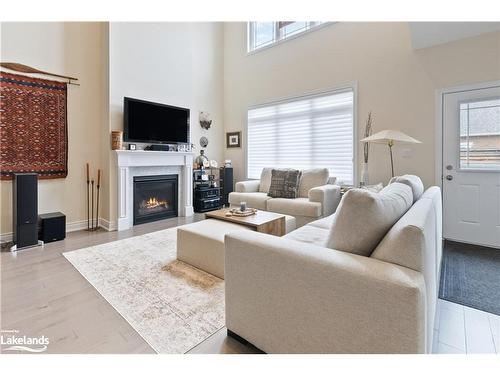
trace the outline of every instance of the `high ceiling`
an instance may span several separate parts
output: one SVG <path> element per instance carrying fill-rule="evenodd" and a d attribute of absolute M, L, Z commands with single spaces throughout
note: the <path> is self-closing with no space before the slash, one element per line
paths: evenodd
<path fill-rule="evenodd" d="M 429 47 L 482 34 L 500 30 L 500 22 L 409 22 L 413 49 L 419 49 Z"/>

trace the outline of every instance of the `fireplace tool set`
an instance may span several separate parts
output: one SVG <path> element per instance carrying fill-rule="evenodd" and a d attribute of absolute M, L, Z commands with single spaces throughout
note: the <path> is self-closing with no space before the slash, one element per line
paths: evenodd
<path fill-rule="evenodd" d="M 86 163 L 86 171 L 87 193 L 87 230 L 92 231 L 97 230 L 99 227 L 98 221 L 99 213 L 100 184 L 101 174 L 100 168 L 98 169 L 97 178 L 96 189 L 94 189 L 95 180 L 90 178 L 90 172 L 89 163 Z M 94 190 L 96 190 L 96 205 L 94 203 Z M 94 221 L 94 206 L 96 206 L 95 214 L 95 224 Z"/>

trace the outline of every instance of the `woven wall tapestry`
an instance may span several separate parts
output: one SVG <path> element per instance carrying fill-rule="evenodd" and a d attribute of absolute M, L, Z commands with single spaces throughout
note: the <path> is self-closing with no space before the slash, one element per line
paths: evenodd
<path fill-rule="evenodd" d="M 13 173 L 38 173 L 40 178 L 44 179 L 65 178 L 67 174 L 68 142 L 67 125 L 67 88 L 66 83 L 24 76 L 0 71 L 0 179 L 5 180 L 12 179 Z"/>

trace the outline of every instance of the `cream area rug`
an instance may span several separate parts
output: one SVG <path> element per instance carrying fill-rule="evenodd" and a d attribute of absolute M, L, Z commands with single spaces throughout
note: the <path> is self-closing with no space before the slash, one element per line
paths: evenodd
<path fill-rule="evenodd" d="M 160 353 L 184 353 L 197 345 L 222 328 L 225 324 L 224 287 L 223 280 L 176 260 L 176 228 L 169 229 L 69 252 L 63 254 L 66 258 L 132 326 L 154 350 Z"/>

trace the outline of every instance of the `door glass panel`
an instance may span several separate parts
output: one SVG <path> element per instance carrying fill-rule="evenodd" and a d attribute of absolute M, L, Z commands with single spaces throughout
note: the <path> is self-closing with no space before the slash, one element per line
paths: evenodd
<path fill-rule="evenodd" d="M 500 171 L 500 98 L 479 101 L 463 102 L 460 105 L 460 169 L 466 169 L 493 170 Z"/>

